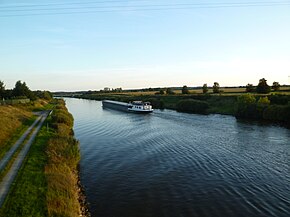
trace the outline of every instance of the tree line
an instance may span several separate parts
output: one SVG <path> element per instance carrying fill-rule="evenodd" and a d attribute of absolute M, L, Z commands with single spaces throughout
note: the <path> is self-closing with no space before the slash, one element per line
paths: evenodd
<path fill-rule="evenodd" d="M 15 84 L 14 88 L 12 89 L 6 89 L 5 86 L 4 82 L 0 80 L 0 100 L 13 99 L 29 99 L 33 101 L 39 98 L 48 99 L 46 100 L 52 99 L 52 94 L 48 91 L 41 91 L 39 90 L 35 91 L 31 91 L 29 87 L 27 86 L 26 82 L 18 81 Z"/>
<path fill-rule="evenodd" d="M 280 89 L 281 85 L 278 82 L 274 81 L 272 86 L 270 86 L 267 84 L 267 80 L 265 78 L 261 78 L 263 79 L 260 79 L 258 84 L 255 86 L 252 84 L 248 84 L 246 85 L 246 89 L 245 91 L 249 93 L 255 93 L 266 94 L 271 92 L 271 90 L 276 91 L 277 91 Z M 171 95 L 175 94 L 175 93 L 172 88 L 168 88 L 164 89 L 160 89 L 157 93 L 156 91 L 156 95 L 160 94 L 161 95 L 166 94 Z M 223 91 L 221 90 L 220 89 L 220 85 L 218 82 L 214 82 L 214 83 L 212 87 L 212 92 L 215 93 L 220 93 Z M 184 85 L 181 90 L 181 93 L 184 94 L 190 94 L 189 88 L 185 85 Z M 207 94 L 209 90 L 209 88 L 207 84 L 205 83 L 202 87 L 202 92 L 205 94 Z"/>

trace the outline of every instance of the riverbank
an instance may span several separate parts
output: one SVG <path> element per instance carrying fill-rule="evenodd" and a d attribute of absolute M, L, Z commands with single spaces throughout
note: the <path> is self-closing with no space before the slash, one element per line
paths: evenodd
<path fill-rule="evenodd" d="M 46 151 L 48 158 L 45 168 L 45 173 L 48 182 L 47 195 L 47 200 L 48 216 L 90 216 L 88 210 L 84 195 L 84 191 L 80 185 L 79 172 L 78 167 L 80 159 L 79 142 L 74 138 L 73 125 L 73 116 L 68 111 L 63 100 L 60 99 L 55 101 L 57 102 L 51 118 L 51 125 L 55 133 L 49 140 Z"/>
<path fill-rule="evenodd" d="M 153 106 L 153 108 L 162 109 L 172 109 L 181 112 L 205 114 L 221 114 L 234 116 L 240 119 L 257 120 L 290 125 L 290 95 L 285 92 L 273 92 L 269 94 L 257 94 L 253 93 L 251 94 L 243 92 L 237 93 L 215 94 L 183 94 L 165 95 L 145 93 L 146 94 L 138 93 L 111 93 L 85 94 L 73 96 L 76 98 L 95 100 L 105 100 L 103 99 L 127 102 L 136 100 L 149 101 Z M 248 96 L 253 100 L 249 103 L 247 100 Z M 244 95 L 246 100 L 242 100 Z"/>
<path fill-rule="evenodd" d="M 42 107 L 29 105 L 21 105 L 21 109 L 29 114 L 33 110 L 45 110 L 54 108 L 52 115 L 46 120 L 30 150 L 26 159 L 20 171 L 17 176 L 15 183 L 9 193 L 3 205 L 0 210 L 0 216 L 90 216 L 85 198 L 84 191 L 81 186 L 80 181 L 78 167 L 80 158 L 78 142 L 74 137 L 73 128 L 73 118 L 66 108 L 63 100 L 53 100 L 50 104 L 46 104 Z"/>

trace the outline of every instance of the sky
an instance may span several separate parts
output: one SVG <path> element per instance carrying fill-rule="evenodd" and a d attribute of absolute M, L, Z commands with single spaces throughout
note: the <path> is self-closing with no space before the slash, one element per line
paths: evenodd
<path fill-rule="evenodd" d="M 191 86 L 201 86 L 206 82 L 210 87 L 215 82 L 219 82 L 220 86 L 238 86 L 250 83 L 256 85 L 261 78 L 266 78 L 269 85 L 276 81 L 282 84 L 289 84 L 290 68 L 290 1 L 224 0 L 209 1 L 193 0 L 133 0 L 129 1 L 121 0 L 37 0 L 0 0 L 0 80 L 4 81 L 7 89 L 13 88 L 17 80 L 25 81 L 32 90 L 68 91 L 91 90 L 99 90 L 105 87 L 131 89 L 154 87 Z M 260 1 L 259 6 L 232 6 L 248 3 L 255 4 Z"/>

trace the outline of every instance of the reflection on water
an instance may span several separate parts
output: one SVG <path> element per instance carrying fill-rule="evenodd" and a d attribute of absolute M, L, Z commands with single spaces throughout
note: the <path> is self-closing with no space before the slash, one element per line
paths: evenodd
<path fill-rule="evenodd" d="M 93 216 L 104 217 L 147 217 L 228 216 L 276 216 L 283 217 L 290 216 L 290 131 L 281 127 L 266 125 L 259 125 L 237 122 L 235 118 L 229 116 L 213 115 L 205 116 L 179 113 L 167 110 L 161 111 L 157 110 L 148 115 L 142 115 L 103 109 L 100 101 L 93 101 L 74 99 L 66 99 L 67 105 L 75 120 L 75 134 L 81 145 L 81 178 L 85 187 Z"/>

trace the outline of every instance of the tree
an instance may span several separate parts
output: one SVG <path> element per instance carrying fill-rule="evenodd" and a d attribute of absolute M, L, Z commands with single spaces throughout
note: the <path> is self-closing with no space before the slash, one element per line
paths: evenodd
<path fill-rule="evenodd" d="M 219 93 L 220 91 L 220 86 L 218 82 L 214 82 L 213 91 L 213 93 Z"/>
<path fill-rule="evenodd" d="M 263 97 L 260 97 L 258 101 L 258 105 L 262 106 L 266 106 L 270 105 L 270 101 L 267 96 Z"/>
<path fill-rule="evenodd" d="M 168 88 L 167 87 L 166 92 L 168 95 L 172 95 L 175 94 L 173 90 L 171 89 L 173 88 Z"/>
<path fill-rule="evenodd" d="M 0 80 L 0 100 L 2 100 L 5 96 L 5 86 L 4 82 Z"/>
<path fill-rule="evenodd" d="M 20 80 L 18 81 L 17 81 L 14 88 L 12 93 L 14 97 L 26 97 L 32 100 L 35 100 L 35 94 L 31 91 L 30 90 L 24 81 L 23 84 Z"/>
<path fill-rule="evenodd" d="M 280 89 L 280 85 L 279 82 L 273 82 L 273 83 L 272 87 L 274 91 L 278 91 Z"/>
<path fill-rule="evenodd" d="M 189 94 L 189 91 L 187 86 L 185 84 L 182 88 L 182 94 Z"/>
<path fill-rule="evenodd" d="M 256 92 L 258 93 L 262 93 L 266 94 L 264 93 L 269 93 L 271 90 L 270 86 L 267 84 L 267 80 L 264 78 L 263 78 L 259 80 L 259 83 L 256 89 Z"/>
<path fill-rule="evenodd" d="M 238 104 L 243 105 L 247 105 L 256 103 L 256 99 L 253 95 L 248 93 L 249 94 L 244 94 L 239 96 L 237 100 L 238 102 Z"/>
<path fill-rule="evenodd" d="M 202 88 L 204 94 L 206 94 L 208 92 L 208 88 L 207 84 L 204 84 Z"/>
<path fill-rule="evenodd" d="M 252 94 L 248 93 L 246 94 L 245 94 L 238 96 L 237 100 L 238 104 L 236 113 L 236 117 L 247 118 L 259 119 L 260 116 L 261 118 L 262 113 L 261 111 L 257 109 L 256 100 L 256 99 Z"/>
<path fill-rule="evenodd" d="M 163 89 L 162 88 L 159 92 L 160 95 L 164 95 L 165 93 Z"/>
<path fill-rule="evenodd" d="M 254 84 L 247 84 L 246 87 L 246 92 L 250 93 L 255 91 L 255 89 L 253 85 Z"/>

